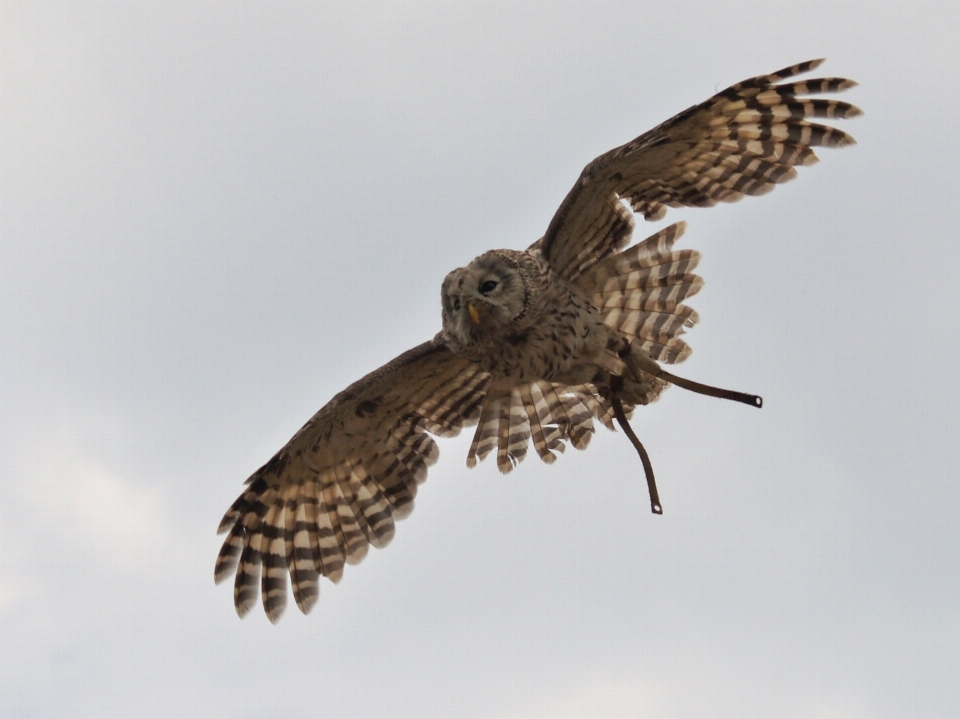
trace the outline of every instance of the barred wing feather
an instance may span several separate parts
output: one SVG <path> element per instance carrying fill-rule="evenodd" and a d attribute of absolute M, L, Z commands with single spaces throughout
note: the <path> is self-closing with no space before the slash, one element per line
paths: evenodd
<path fill-rule="evenodd" d="M 450 437 L 478 418 L 490 377 L 473 364 L 454 355 L 436 339 L 412 349 L 335 396 L 276 455 L 248 479 L 248 487 L 225 514 L 218 531 L 228 533 L 216 563 L 215 579 L 219 582 L 236 570 L 234 597 L 238 615 L 246 615 L 260 593 L 267 616 L 275 622 L 285 609 L 288 573 L 297 605 L 306 614 L 318 599 L 320 575 L 337 583 L 346 564 L 358 563 L 370 547 L 384 547 L 393 537 L 394 521 L 410 514 L 418 485 L 425 480 L 428 467 L 437 461 L 438 447 L 428 433 Z"/>
<path fill-rule="evenodd" d="M 817 68 L 823 60 L 813 60 L 741 82 L 686 110 L 630 142 L 600 156 L 588 164 L 554 216 L 538 246 L 559 276 L 575 281 L 582 271 L 628 243 L 633 222 L 621 200 L 650 220 L 662 219 L 667 207 L 695 206 L 702 207 L 738 200 L 747 195 L 761 195 L 796 176 L 796 168 L 817 162 L 813 147 L 841 147 L 855 143 L 852 137 L 836 128 L 810 122 L 808 118 L 841 119 L 859 116 L 862 111 L 847 102 L 805 98 L 812 94 L 843 91 L 857 84 L 837 77 L 782 83 L 786 79 Z"/>

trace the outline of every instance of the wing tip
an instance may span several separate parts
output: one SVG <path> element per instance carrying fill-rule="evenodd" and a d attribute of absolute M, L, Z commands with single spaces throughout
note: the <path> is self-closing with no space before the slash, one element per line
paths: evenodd
<path fill-rule="evenodd" d="M 542 453 L 538 453 L 538 455 L 545 464 L 550 465 L 554 464 L 557 458 L 555 453 L 549 450 L 546 450 Z"/>
<path fill-rule="evenodd" d="M 214 581 L 216 586 L 224 582 L 230 575 L 235 567 L 235 563 L 222 563 L 218 559 L 214 572 Z"/>
<path fill-rule="evenodd" d="M 235 516 L 233 512 L 228 512 L 223 518 L 218 526 L 216 533 L 217 535 L 221 535 L 230 530 L 235 525 L 239 518 L 238 516 Z"/>
<path fill-rule="evenodd" d="M 407 501 L 401 504 L 394 505 L 394 521 L 400 521 L 405 519 L 411 515 L 414 509 L 415 500 L 411 498 Z"/>
<path fill-rule="evenodd" d="M 248 599 L 235 601 L 235 609 L 237 614 L 240 619 L 244 619 L 249 614 L 254 602 L 252 598 Z"/>
<path fill-rule="evenodd" d="M 833 128 L 834 132 L 837 136 L 835 142 L 830 146 L 837 148 L 849 147 L 857 145 L 857 142 L 853 136 L 837 129 Z"/>
<path fill-rule="evenodd" d="M 298 599 L 297 604 L 300 611 L 305 615 L 309 614 L 311 610 L 315 607 L 319 599 L 319 591 L 318 591 L 308 596 L 304 596 Z"/>
<path fill-rule="evenodd" d="M 354 566 L 358 564 L 367 556 L 370 545 L 368 541 L 364 540 L 362 542 L 358 542 L 356 547 L 351 551 L 348 552 L 345 558 L 345 563 L 350 566 Z"/>
<path fill-rule="evenodd" d="M 785 77 L 789 77 L 806 73 L 814 70 L 820 67 L 827 59 L 822 57 L 795 64 L 788 67 L 775 74 Z"/>

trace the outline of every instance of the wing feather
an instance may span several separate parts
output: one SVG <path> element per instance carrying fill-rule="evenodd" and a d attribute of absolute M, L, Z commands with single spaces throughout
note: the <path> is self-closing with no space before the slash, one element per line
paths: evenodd
<path fill-rule="evenodd" d="M 741 82 L 684 111 L 627 144 L 603 154 L 588 164 L 552 219 L 544 237 L 535 244 L 560 276 L 574 281 L 592 265 L 627 245 L 633 224 L 623 214 L 623 200 L 648 220 L 662 219 L 667 207 L 693 206 L 706 207 L 768 192 L 796 176 L 795 168 L 818 161 L 812 147 L 841 147 L 854 144 L 853 138 L 837 128 L 810 122 L 811 118 L 835 120 L 857 117 L 862 111 L 847 102 L 803 97 L 815 93 L 840 92 L 857 84 L 842 78 L 824 78 L 778 84 L 783 80 L 817 68 L 823 60 L 813 60 Z"/>
<path fill-rule="evenodd" d="M 313 514 L 310 510 L 313 505 L 306 499 L 306 486 L 299 486 L 300 496 L 293 506 L 294 520 L 294 527 L 291 540 L 286 549 L 290 576 L 296 603 L 303 613 L 308 613 L 319 597 L 319 573 L 315 560 L 316 554 L 314 550 L 316 536 L 313 531 Z"/>
<path fill-rule="evenodd" d="M 338 582 L 345 564 L 361 562 L 370 546 L 383 547 L 394 537 L 395 521 L 410 513 L 418 484 L 426 479 L 427 468 L 438 460 L 438 448 L 427 432 L 448 436 L 476 420 L 489 384 L 489 376 L 469 361 L 454 356 L 437 338 L 405 353 L 337 395 L 299 430 L 287 444 L 248 480 L 248 486 L 223 517 L 219 532 L 228 532 L 216 563 L 215 579 L 219 582 L 235 571 L 234 595 L 237 612 L 242 616 L 253 606 L 259 591 L 267 617 L 276 622 L 286 606 L 288 574 L 297 605 L 305 614 L 317 602 L 319 575 Z"/>

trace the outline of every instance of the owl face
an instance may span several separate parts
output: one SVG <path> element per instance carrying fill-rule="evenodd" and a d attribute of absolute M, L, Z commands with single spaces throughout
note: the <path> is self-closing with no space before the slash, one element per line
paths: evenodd
<path fill-rule="evenodd" d="M 516 264 L 497 251 L 490 251 L 478 257 L 465 267 L 450 272 L 444 280 L 441 291 L 443 328 L 445 337 L 463 347 L 468 347 L 482 341 L 486 338 L 493 339 L 511 333 L 513 320 L 520 316 L 526 307 L 527 289 Z"/>

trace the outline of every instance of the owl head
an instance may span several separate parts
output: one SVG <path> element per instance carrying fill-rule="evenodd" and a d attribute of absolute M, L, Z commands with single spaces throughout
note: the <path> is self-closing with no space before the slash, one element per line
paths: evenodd
<path fill-rule="evenodd" d="M 521 329 L 520 325 L 530 306 L 532 285 L 529 271 L 520 255 L 527 254 L 508 250 L 494 250 L 482 254 L 466 266 L 452 271 L 445 277 L 441 290 L 443 333 L 445 342 L 450 346 L 465 350 L 499 340 Z"/>

